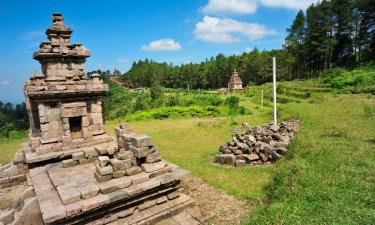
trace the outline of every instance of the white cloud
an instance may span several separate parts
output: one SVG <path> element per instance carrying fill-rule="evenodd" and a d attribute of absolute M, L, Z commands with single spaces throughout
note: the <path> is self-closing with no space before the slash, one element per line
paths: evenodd
<path fill-rule="evenodd" d="M 2 80 L 1 82 L 0 80 L 0 85 L 7 85 L 11 83 L 11 82 L 6 80 Z"/>
<path fill-rule="evenodd" d="M 253 13 L 256 11 L 257 7 L 257 1 L 255 0 L 209 0 L 208 4 L 202 8 L 202 12 L 206 14 L 215 15 L 222 15 L 241 14 L 248 14 Z"/>
<path fill-rule="evenodd" d="M 306 9 L 310 5 L 319 1 L 317 0 L 209 0 L 207 5 L 204 6 L 201 10 L 204 14 L 215 15 L 237 15 L 250 14 L 255 13 L 259 5 L 267 7 L 272 7 L 294 9 Z"/>
<path fill-rule="evenodd" d="M 147 51 L 174 51 L 181 50 L 181 48 L 182 48 L 180 44 L 174 40 L 169 38 L 165 38 L 167 39 L 161 39 L 153 41 L 146 45 L 143 45 L 141 49 Z"/>
<path fill-rule="evenodd" d="M 240 41 L 240 37 L 244 37 L 250 40 L 254 40 L 263 38 L 264 36 L 276 34 L 276 32 L 272 30 L 268 29 L 264 26 L 260 24 L 254 23 L 248 23 L 235 20 L 227 18 L 219 18 L 215 17 L 205 16 L 202 21 L 197 23 L 195 29 L 194 33 L 196 38 L 203 41 L 217 43 L 232 43 Z"/>
<path fill-rule="evenodd" d="M 260 0 L 260 4 L 267 7 L 276 7 L 294 9 L 305 9 L 310 5 L 313 3 L 315 3 L 319 1 L 317 0 Z"/>
<path fill-rule="evenodd" d="M 28 31 L 28 32 L 24 34 L 21 38 L 23 40 L 27 41 L 32 40 L 39 39 L 43 38 L 44 34 L 42 31 Z"/>

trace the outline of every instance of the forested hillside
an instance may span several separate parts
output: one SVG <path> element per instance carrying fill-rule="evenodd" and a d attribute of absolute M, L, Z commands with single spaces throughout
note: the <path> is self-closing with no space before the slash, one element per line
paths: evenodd
<path fill-rule="evenodd" d="M 18 131 L 27 129 L 29 127 L 27 111 L 26 108 L 25 103 L 15 105 L 15 106 L 11 103 L 4 103 L 0 101 L 0 137 L 10 136 L 14 137 L 18 136 L 22 136 L 22 135 L 18 133 Z"/>
<path fill-rule="evenodd" d="M 246 52 L 241 55 L 225 56 L 221 54 L 199 63 L 190 63 L 177 66 L 165 63 L 158 63 L 148 59 L 134 62 L 130 70 L 123 75 L 123 79 L 128 82 L 142 86 L 150 86 L 158 84 L 168 87 L 197 88 L 218 88 L 226 86 L 233 69 L 239 71 L 244 84 L 260 84 L 271 80 L 272 65 L 271 60 L 273 56 L 277 57 L 278 75 L 280 80 L 306 79 L 316 77 L 320 75 L 331 68 L 340 67 L 351 69 L 361 63 L 367 62 L 375 59 L 375 5 L 374 0 L 324 0 L 316 4 L 312 4 L 305 12 L 301 10 L 297 14 L 295 19 L 287 30 L 288 34 L 282 50 L 260 51 L 256 48 L 251 52 Z"/>

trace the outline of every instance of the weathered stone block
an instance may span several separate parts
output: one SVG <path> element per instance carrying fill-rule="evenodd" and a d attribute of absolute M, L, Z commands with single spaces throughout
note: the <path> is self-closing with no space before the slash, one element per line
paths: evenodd
<path fill-rule="evenodd" d="M 109 163 L 109 157 L 107 156 L 100 156 L 98 157 L 99 165 L 100 167 L 104 167 L 108 165 L 107 164 Z M 101 174 L 104 175 L 106 174 Z"/>
<path fill-rule="evenodd" d="M 99 183 L 104 182 L 110 180 L 112 178 L 112 174 L 106 175 L 105 176 L 101 175 L 96 171 L 95 170 L 94 175 L 98 183 L 99 181 Z"/>
<path fill-rule="evenodd" d="M 149 136 L 142 134 L 138 134 L 140 135 L 133 136 L 131 139 L 131 141 L 132 145 L 138 148 L 151 146 L 154 145 L 153 141 Z"/>
<path fill-rule="evenodd" d="M 125 170 L 125 168 L 126 170 L 125 165 L 121 160 L 117 159 L 110 159 L 109 161 L 112 166 L 114 172 L 117 171 L 121 170 Z"/>
<path fill-rule="evenodd" d="M 117 158 L 121 160 L 130 160 L 134 157 L 134 153 L 131 151 L 123 151 L 119 150 L 121 151 L 117 154 Z"/>
<path fill-rule="evenodd" d="M 230 154 L 220 154 L 222 155 L 217 155 L 215 158 L 215 162 L 221 163 L 224 164 L 235 165 L 235 163 L 236 157 L 234 155 Z"/>
<path fill-rule="evenodd" d="M 65 204 L 69 204 L 80 200 L 81 194 L 81 193 L 78 188 L 68 187 L 63 186 L 59 186 L 57 189 L 59 195 L 64 205 Z"/>
<path fill-rule="evenodd" d="M 155 172 L 153 171 L 159 170 L 165 167 L 166 165 L 167 164 L 163 161 L 158 161 L 160 162 L 150 163 L 145 163 L 141 165 L 141 166 L 143 170 L 144 171 L 148 173 Z"/>
<path fill-rule="evenodd" d="M 86 183 L 82 185 L 79 189 L 83 198 L 90 198 L 96 195 L 97 195 L 98 191 L 99 191 L 99 187 L 96 184 L 92 183 Z"/>
<path fill-rule="evenodd" d="M 135 175 L 131 177 L 130 177 L 132 181 L 132 183 L 133 185 L 142 183 L 149 180 L 150 179 L 148 174 L 146 173 L 142 173 Z"/>
<path fill-rule="evenodd" d="M 161 157 L 159 151 L 156 151 L 146 156 L 146 161 L 147 163 L 151 163 L 161 161 L 162 158 Z"/>
<path fill-rule="evenodd" d="M 136 166 L 126 169 L 126 172 L 128 176 L 130 176 L 138 174 L 142 172 L 142 171 L 141 167 L 137 166 Z"/>
<path fill-rule="evenodd" d="M 78 161 L 76 160 L 70 159 L 66 159 L 68 160 L 63 160 L 62 162 L 62 166 L 65 168 L 73 166 L 78 164 Z"/>
<path fill-rule="evenodd" d="M 112 175 L 113 171 L 113 170 L 112 166 L 108 165 L 109 166 L 100 167 L 96 167 L 96 169 L 97 173 L 101 175 L 102 176 L 108 175 Z"/>
<path fill-rule="evenodd" d="M 244 160 L 236 160 L 235 165 L 237 167 L 245 166 L 246 165 L 246 161 Z"/>
<path fill-rule="evenodd" d="M 113 178 L 117 178 L 124 177 L 126 174 L 126 170 L 119 170 L 114 172 L 113 173 Z"/>
<path fill-rule="evenodd" d="M 97 151 L 93 148 L 88 148 L 84 150 L 85 156 L 86 158 L 97 157 L 98 155 Z"/>
<path fill-rule="evenodd" d="M 133 152 L 135 157 L 139 158 L 146 157 L 149 153 L 150 152 L 148 147 L 143 147 L 137 148 L 139 147 L 130 146 L 130 151 L 132 151 Z"/>
<path fill-rule="evenodd" d="M 73 153 L 72 155 L 72 159 L 75 160 L 79 160 L 84 158 L 84 152 L 76 152 L 78 153 Z"/>

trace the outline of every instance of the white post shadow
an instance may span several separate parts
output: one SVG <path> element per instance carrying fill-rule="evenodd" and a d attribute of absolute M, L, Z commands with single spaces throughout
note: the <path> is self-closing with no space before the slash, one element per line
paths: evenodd
<path fill-rule="evenodd" d="M 274 116 L 274 124 L 276 127 L 277 123 L 277 115 L 276 98 L 276 59 L 277 58 L 273 57 L 273 100 Z"/>

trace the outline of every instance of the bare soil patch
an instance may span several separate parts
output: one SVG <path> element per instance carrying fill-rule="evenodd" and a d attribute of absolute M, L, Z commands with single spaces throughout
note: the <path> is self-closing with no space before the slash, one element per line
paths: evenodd
<path fill-rule="evenodd" d="M 208 183 L 201 179 L 190 175 L 183 179 L 184 192 L 193 198 L 197 203 L 201 210 L 203 215 L 207 218 L 211 218 L 206 221 L 206 224 L 225 225 L 229 224 L 232 225 L 241 224 L 247 217 L 254 206 L 253 202 L 237 198 L 233 196 L 226 193 L 222 190 L 211 187 Z"/>

